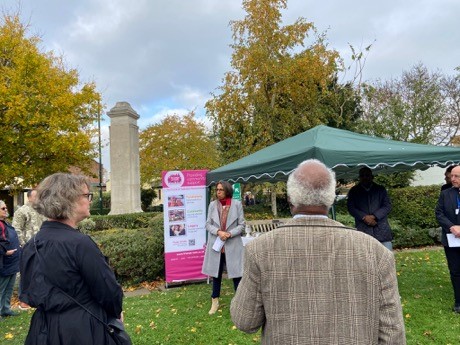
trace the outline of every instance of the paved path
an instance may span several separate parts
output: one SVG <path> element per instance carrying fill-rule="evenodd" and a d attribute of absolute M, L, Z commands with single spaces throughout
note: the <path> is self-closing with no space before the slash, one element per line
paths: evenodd
<path fill-rule="evenodd" d="M 144 288 L 140 288 L 132 291 L 125 291 L 124 294 L 125 297 L 132 297 L 146 295 L 150 294 L 150 292 L 148 289 Z"/>

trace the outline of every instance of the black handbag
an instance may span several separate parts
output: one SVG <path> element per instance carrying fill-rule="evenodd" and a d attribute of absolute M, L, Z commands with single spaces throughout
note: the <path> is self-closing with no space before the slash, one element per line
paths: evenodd
<path fill-rule="evenodd" d="M 110 335 L 118 345 L 131 345 L 132 343 L 129 334 L 125 331 L 124 324 L 118 319 L 111 317 L 107 320 L 107 325 L 108 331 Z"/>
<path fill-rule="evenodd" d="M 101 319 L 74 298 L 68 294 L 60 288 L 54 285 L 54 287 L 70 299 L 97 320 L 104 325 L 111 338 L 114 340 L 117 345 L 133 345 L 129 335 L 126 331 L 122 322 L 118 319 L 114 317 L 108 317 L 107 323 Z M 36 244 L 35 235 L 34 238 L 34 242 L 35 250 L 36 254 L 39 259 L 39 262 L 41 262 L 42 258 L 39 253 Z"/>

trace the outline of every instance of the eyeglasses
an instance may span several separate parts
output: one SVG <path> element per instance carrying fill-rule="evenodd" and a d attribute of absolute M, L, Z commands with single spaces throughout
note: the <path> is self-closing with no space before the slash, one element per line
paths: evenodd
<path fill-rule="evenodd" d="M 7 211 L 7 207 L 4 207 L 0 208 L 0 209 L 5 211 L 6 209 Z"/>
<path fill-rule="evenodd" d="M 93 193 L 86 193 L 81 195 L 84 196 L 91 202 L 93 198 Z"/>
<path fill-rule="evenodd" d="M 217 188 L 216 191 L 223 191 L 225 190 L 221 188 Z"/>

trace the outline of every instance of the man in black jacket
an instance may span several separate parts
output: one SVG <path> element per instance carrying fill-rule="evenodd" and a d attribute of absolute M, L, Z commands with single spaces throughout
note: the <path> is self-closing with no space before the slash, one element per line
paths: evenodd
<path fill-rule="evenodd" d="M 457 166 L 452 169 L 451 176 L 452 187 L 441 191 L 435 211 L 436 217 L 442 228 L 442 234 L 441 241 L 443 245 L 449 269 L 454 292 L 455 302 L 453 309 L 456 313 L 460 313 L 460 248 L 449 243 L 448 236 L 454 237 L 453 239 L 460 237 L 460 197 L 459 193 L 460 181 L 460 166 Z"/>
<path fill-rule="evenodd" d="M 372 170 L 367 167 L 362 167 L 359 172 L 359 176 L 360 182 L 355 186 L 351 188 L 348 194 L 347 205 L 349 213 L 355 218 L 355 225 L 358 230 L 366 233 L 374 237 L 390 250 L 392 250 L 392 242 L 393 237 L 388 220 L 388 215 L 391 210 L 391 204 L 386 190 L 384 187 L 373 182 L 373 178 Z"/>

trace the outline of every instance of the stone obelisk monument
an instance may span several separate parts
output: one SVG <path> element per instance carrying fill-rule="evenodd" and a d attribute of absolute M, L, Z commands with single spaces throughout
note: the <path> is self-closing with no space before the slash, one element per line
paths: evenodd
<path fill-rule="evenodd" d="M 111 215 L 141 212 L 140 183 L 139 144 L 139 129 L 137 125 L 137 121 L 140 117 L 127 102 L 117 102 L 115 106 L 107 114 L 111 120 L 110 125 L 110 154 L 111 176 Z"/>

